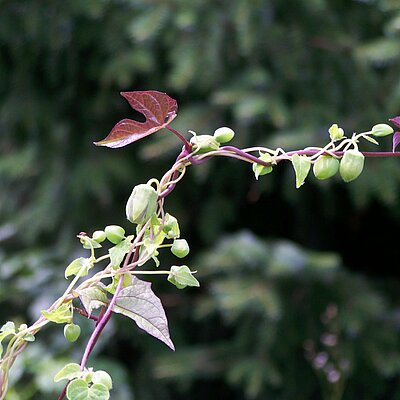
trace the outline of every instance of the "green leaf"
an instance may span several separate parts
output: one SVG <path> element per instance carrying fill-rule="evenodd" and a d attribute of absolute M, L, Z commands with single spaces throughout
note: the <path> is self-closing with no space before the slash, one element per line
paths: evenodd
<path fill-rule="evenodd" d="M 296 154 L 292 156 L 292 164 L 294 168 L 296 176 L 296 188 L 299 188 L 304 182 L 310 170 L 311 164 L 309 160 L 306 156 Z"/>
<path fill-rule="evenodd" d="M 81 369 L 80 365 L 76 363 L 70 363 L 66 365 L 55 375 L 54 380 L 54 382 L 58 382 L 58 381 L 66 379 L 67 380 L 72 380 L 81 376 L 82 376 L 83 372 Z"/>
<path fill-rule="evenodd" d="M 166 235 L 164 231 L 157 231 L 158 234 L 153 238 L 151 240 L 150 237 L 146 237 L 143 242 L 140 253 L 140 258 L 144 258 L 146 260 L 149 258 L 157 257 L 158 253 L 157 252 L 158 247 L 162 244 L 166 236 Z M 159 265 L 158 260 L 154 260 L 156 264 L 157 268 Z M 143 263 L 139 264 L 139 266 L 144 265 L 144 261 Z M 149 235 L 148 231 L 146 235 Z"/>
<path fill-rule="evenodd" d="M 3 325 L 0 329 L 0 343 L 5 338 L 10 335 L 15 335 L 16 331 L 16 330 L 14 322 L 10 321 L 9 321 Z"/>
<path fill-rule="evenodd" d="M 131 247 L 131 242 L 133 238 L 133 234 L 129 236 L 113 247 L 109 249 L 109 250 L 111 265 L 114 268 L 118 268 L 123 260 L 125 256 L 129 251 Z"/>
<path fill-rule="evenodd" d="M 252 167 L 256 180 L 258 180 L 259 176 L 268 174 L 272 172 L 273 168 L 272 166 L 265 166 L 261 164 L 254 163 Z M 260 154 L 259 160 L 266 162 L 272 162 L 272 158 L 270 154 L 268 153 L 262 153 L 264 154 Z"/>
<path fill-rule="evenodd" d="M 84 289 L 78 291 L 79 297 L 85 309 L 90 316 L 93 310 L 107 305 L 109 301 L 105 290 L 102 286 L 98 285 L 97 286 L 91 287 Z"/>
<path fill-rule="evenodd" d="M 181 266 L 172 266 L 170 270 L 171 273 L 168 276 L 168 281 L 173 284 L 179 289 L 182 289 L 188 286 L 192 286 L 199 287 L 200 285 L 197 279 L 193 275 L 190 269 L 185 265 Z"/>
<path fill-rule="evenodd" d="M 108 400 L 110 396 L 109 391 L 105 385 L 97 383 L 89 387 L 87 382 L 82 379 L 74 379 L 68 386 L 66 395 L 69 400 Z"/>
<path fill-rule="evenodd" d="M 95 384 L 102 384 L 107 387 L 108 390 L 112 389 L 112 379 L 110 375 L 105 371 L 101 370 L 94 372 L 92 378 L 92 382 Z"/>
<path fill-rule="evenodd" d="M 170 337 L 168 326 L 168 322 L 162 305 L 160 300 L 151 289 L 151 283 L 140 280 L 134 276 L 132 285 L 121 290 L 116 300 L 113 311 L 124 315 L 134 320 L 139 327 L 151 335 L 163 342 L 173 350 L 175 349 Z"/>
<path fill-rule="evenodd" d="M 78 235 L 79 238 L 82 244 L 84 249 L 92 249 L 101 248 L 102 246 L 95 240 L 87 236 L 82 235 Z"/>
<path fill-rule="evenodd" d="M 45 310 L 41 311 L 42 315 L 48 320 L 52 322 L 59 323 L 68 323 L 72 321 L 72 313 L 71 302 L 67 302 L 69 303 L 63 303 L 62 305 L 55 309 L 49 312 Z"/>
<path fill-rule="evenodd" d="M 72 275 L 77 275 L 80 271 L 80 276 L 85 276 L 87 275 L 89 270 L 93 267 L 93 263 L 91 259 L 90 258 L 86 258 L 80 257 L 71 262 L 68 266 L 65 271 L 65 278 L 67 278 Z"/>
<path fill-rule="evenodd" d="M 24 340 L 28 342 L 33 342 L 35 341 L 35 337 L 32 333 L 28 332 L 21 338 Z"/>
<path fill-rule="evenodd" d="M 373 138 L 367 135 L 366 135 L 364 136 L 363 137 L 363 138 L 372 143 L 376 145 L 379 145 L 379 143 Z"/>

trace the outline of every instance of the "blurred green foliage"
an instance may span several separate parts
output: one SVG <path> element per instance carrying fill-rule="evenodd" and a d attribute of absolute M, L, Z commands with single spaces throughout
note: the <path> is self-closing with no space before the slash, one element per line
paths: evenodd
<path fill-rule="evenodd" d="M 218 0 L 70 0 L 66 1 L 0 0 L 0 280 L 1 320 L 32 318 L 64 289 L 63 269 L 80 252 L 75 236 L 82 230 L 90 232 L 111 223 L 124 224 L 124 205 L 134 185 L 162 175 L 181 147 L 167 132 L 159 132 L 144 143 L 115 151 L 93 147 L 92 142 L 103 138 L 118 120 L 135 115 L 117 92 L 124 90 L 157 89 L 177 98 L 180 108 L 173 126 L 185 134 L 189 129 L 208 134 L 226 124 L 235 129 L 237 146 L 264 145 L 289 149 L 325 143 L 329 126 L 336 121 L 347 131 L 365 130 L 400 113 L 400 3 L 395 0 Z M 113 393 L 115 399 L 132 398 L 133 387 L 138 398 L 186 398 L 194 393 L 223 398 L 318 398 L 335 399 L 343 381 L 347 398 L 398 398 L 398 318 L 394 310 L 399 301 L 397 285 L 381 281 L 379 289 L 365 278 L 348 274 L 335 260 L 320 254 L 314 262 L 309 254 L 283 242 L 266 245 L 239 235 L 240 251 L 233 251 L 228 265 L 221 246 L 198 262 L 199 277 L 207 282 L 204 289 L 176 293 L 171 287 L 156 283 L 171 316 L 171 330 L 179 352 L 175 356 L 118 319 L 110 329 L 120 346 L 107 346 L 106 339 L 99 342 L 98 354 L 111 368 L 122 394 Z M 216 160 L 192 170 L 168 200 L 167 210 L 178 217 L 193 254 L 213 244 L 222 234 L 245 227 L 263 236 L 286 237 L 310 248 L 340 252 L 351 268 L 374 274 L 399 275 L 391 270 L 397 238 L 387 232 L 399 226 L 400 169 L 397 160 L 368 160 L 363 175 L 349 187 L 334 180 L 322 183 L 311 180 L 297 192 L 291 167 L 279 166 L 274 173 L 255 183 L 250 168 L 234 161 Z M 45 368 L 39 377 L 31 376 L 28 364 L 44 356 L 35 343 L 27 349 L 26 374 L 18 374 L 27 394 L 10 394 L 10 399 L 53 398 L 52 388 L 41 383 L 51 375 Z M 53 363 L 70 356 L 71 347 L 62 341 L 62 333 L 55 329 L 41 335 Z M 313 371 L 314 359 L 325 351 L 340 376 L 339 383 L 328 384 L 324 367 Z M 338 345 L 328 348 L 319 340 L 325 332 L 336 335 Z M 334 303 L 338 314 L 326 325 L 319 320 Z M 381 139 L 382 147 L 390 150 L 389 140 Z M 284 260 L 281 264 L 275 253 L 282 251 Z M 349 369 L 339 366 L 343 356 Z M 80 358 L 78 348 L 71 358 Z"/>
<path fill-rule="evenodd" d="M 354 399 L 399 398 L 400 385 L 397 377 L 400 371 L 400 343 L 398 311 L 387 294 L 365 279 L 344 271 L 336 254 L 307 252 L 291 242 L 278 240 L 265 242 L 246 231 L 220 239 L 216 245 L 197 260 L 201 268 L 199 278 L 203 284 L 203 292 L 191 299 L 186 318 L 192 318 L 201 333 L 194 339 L 182 332 L 187 342 L 174 354 L 167 354 L 157 357 L 154 362 L 154 375 L 163 381 L 172 381 L 181 391 L 185 391 L 189 380 L 196 388 L 189 397 L 199 399 L 206 394 L 199 383 L 202 379 L 223 380 L 231 392 L 230 397 L 253 399 Z"/>

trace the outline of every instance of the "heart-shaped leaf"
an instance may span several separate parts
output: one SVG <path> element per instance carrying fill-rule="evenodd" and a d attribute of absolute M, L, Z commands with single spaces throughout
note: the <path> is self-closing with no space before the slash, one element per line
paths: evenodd
<path fill-rule="evenodd" d="M 71 380 L 79 377 L 82 375 L 82 371 L 79 364 L 73 363 L 69 363 L 63 367 L 56 375 L 54 378 L 54 382 L 57 382 L 64 379 Z"/>
<path fill-rule="evenodd" d="M 131 285 L 121 290 L 116 300 L 113 311 L 124 315 L 134 320 L 139 327 L 151 335 L 160 340 L 173 350 L 175 350 L 173 343 L 170 338 L 167 319 L 162 305 L 160 300 L 151 289 L 151 283 L 134 278 Z"/>
<path fill-rule="evenodd" d="M 121 92 L 121 95 L 128 101 L 132 108 L 145 116 L 145 122 L 141 122 L 129 119 L 124 119 L 116 124 L 106 138 L 98 142 L 95 142 L 96 145 L 114 148 L 123 147 L 127 145 L 151 134 L 167 126 L 176 117 L 177 109 L 177 102 L 166 94 L 158 91 L 134 91 L 132 92 Z"/>
<path fill-rule="evenodd" d="M 89 387 L 87 383 L 84 379 L 74 379 L 68 386 L 67 391 L 66 395 L 67 395 L 68 400 L 108 400 L 110 396 L 109 391 L 105 385 L 99 384 L 94 384 Z"/>

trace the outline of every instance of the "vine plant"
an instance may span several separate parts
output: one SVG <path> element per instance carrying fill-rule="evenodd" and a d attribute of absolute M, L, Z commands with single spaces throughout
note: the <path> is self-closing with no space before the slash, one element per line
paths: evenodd
<path fill-rule="evenodd" d="M 63 325 L 65 338 L 73 343 L 80 335 L 79 317 L 93 319 L 93 331 L 88 339 L 80 363 L 68 363 L 54 376 L 55 381 L 66 380 L 66 385 L 59 397 L 74 400 L 101 400 L 109 398 L 112 387 L 112 380 L 109 373 L 86 366 L 89 356 L 104 328 L 114 313 L 122 314 L 135 321 L 139 327 L 174 350 L 174 345 L 170 337 L 167 320 L 162 304 L 151 288 L 151 283 L 138 278 L 142 275 L 163 275 L 180 290 L 188 286 L 200 286 L 194 272 L 186 265 L 174 265 L 167 269 L 160 269 L 159 254 L 168 247 L 177 258 L 184 258 L 189 252 L 188 242 L 181 237 L 178 220 L 165 210 L 165 200 L 185 174 L 188 166 L 201 164 L 216 156 L 231 157 L 251 164 L 256 178 L 270 173 L 280 161 L 289 161 L 293 164 L 297 189 L 303 184 L 311 169 L 316 177 L 321 180 L 327 179 L 339 173 L 345 182 L 353 181 L 362 173 L 365 157 L 378 157 L 399 156 L 400 152 L 394 152 L 400 140 L 400 132 L 395 132 L 388 124 L 376 124 L 371 130 L 346 136 L 343 129 L 334 124 L 329 129 L 330 142 L 324 147 L 310 147 L 300 150 L 286 152 L 282 148 L 274 149 L 255 147 L 242 149 L 226 144 L 234 138 L 234 131 L 226 127 L 218 128 L 213 135 L 198 135 L 193 131 L 190 141 L 170 126 L 177 113 L 177 102 L 166 94 L 154 91 L 121 92 L 133 109 L 146 116 L 145 122 L 125 119 L 117 123 L 106 138 L 94 144 L 114 148 L 122 147 L 165 128 L 177 136 L 183 143 L 182 149 L 171 168 L 158 180 L 154 178 L 143 184 L 135 186 L 126 204 L 126 217 L 132 224 L 132 231 L 128 233 L 119 225 L 111 225 L 90 235 L 83 232 L 77 235 L 84 248 L 88 250 L 88 256 L 75 259 L 65 268 L 65 278 L 71 280 L 64 293 L 30 326 L 23 324 L 17 327 L 14 322 L 8 321 L 0 329 L 0 400 L 4 399 L 7 392 L 9 372 L 15 360 L 29 342 L 34 341 L 39 331 L 50 323 Z M 360 152 L 358 143 L 363 139 L 378 145 L 375 138 L 393 134 L 393 152 Z M 396 127 L 400 128 L 400 116 L 390 120 Z"/>

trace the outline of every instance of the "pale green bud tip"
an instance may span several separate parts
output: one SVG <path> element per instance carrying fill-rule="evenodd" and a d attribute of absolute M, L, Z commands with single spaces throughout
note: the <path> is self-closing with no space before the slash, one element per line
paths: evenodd
<path fill-rule="evenodd" d="M 219 143 L 224 143 L 228 142 L 232 140 L 235 134 L 233 130 L 231 128 L 227 127 L 222 127 L 217 129 L 216 129 L 213 136 Z"/>
<path fill-rule="evenodd" d="M 126 207 L 126 215 L 128 220 L 133 223 L 139 224 L 143 224 L 147 222 L 153 215 L 157 209 L 157 205 L 158 195 L 155 189 L 151 185 L 147 184 L 141 184 L 136 186 L 135 186 L 128 200 Z"/>
<path fill-rule="evenodd" d="M 338 124 L 334 124 L 328 129 L 331 139 L 335 141 L 338 140 L 342 139 L 344 136 L 344 130 L 336 125 Z"/>
<path fill-rule="evenodd" d="M 379 137 L 383 137 L 392 134 L 394 131 L 392 127 L 390 125 L 386 124 L 376 124 L 378 125 L 374 125 L 371 131 L 374 136 Z"/>

